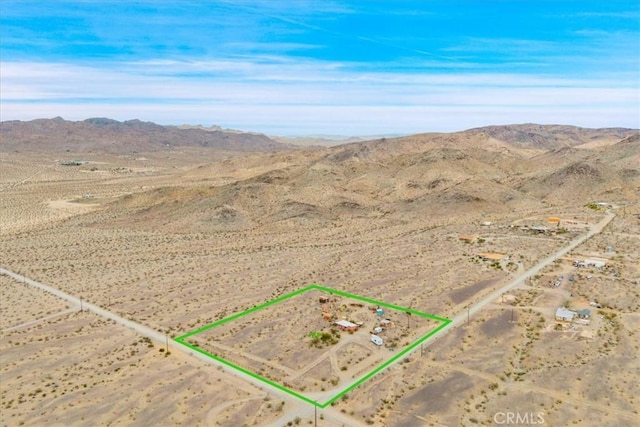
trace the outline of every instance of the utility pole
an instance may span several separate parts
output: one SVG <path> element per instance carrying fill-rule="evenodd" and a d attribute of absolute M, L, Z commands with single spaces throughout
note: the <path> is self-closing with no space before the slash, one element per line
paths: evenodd
<path fill-rule="evenodd" d="M 166 353 L 170 352 L 169 351 L 168 342 L 168 337 L 169 336 L 165 335 L 166 343 Z"/>
<path fill-rule="evenodd" d="M 315 424 L 314 422 L 315 427 L 317 427 L 317 401 L 314 401 L 314 418 Z"/>
<path fill-rule="evenodd" d="M 470 322 L 470 307 L 468 304 L 467 309 L 467 315 L 468 313 L 467 320 L 467 326 Z"/>
<path fill-rule="evenodd" d="M 80 297 L 80 302 L 81 310 L 79 311 L 83 311 L 83 304 L 82 297 Z"/>

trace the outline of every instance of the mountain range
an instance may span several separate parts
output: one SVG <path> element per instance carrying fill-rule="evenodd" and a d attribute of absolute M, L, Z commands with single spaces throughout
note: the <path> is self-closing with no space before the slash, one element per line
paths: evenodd
<path fill-rule="evenodd" d="M 405 222 L 425 215 L 444 221 L 451 217 L 487 218 L 520 212 L 542 211 L 554 207 L 582 205 L 599 199 L 622 204 L 640 203 L 640 138 L 638 130 L 618 128 L 592 129 L 569 126 L 528 124 L 484 127 L 453 133 L 429 133 L 348 143 L 330 147 L 303 147 L 279 143 L 263 135 L 215 129 L 188 129 L 137 121 L 119 122 L 107 119 L 90 119 L 79 123 L 54 119 L 2 123 L 0 150 L 98 152 L 120 153 L 181 147 L 196 147 L 202 150 L 225 150 L 244 154 L 192 166 L 176 184 L 126 196 L 112 203 L 115 212 L 127 212 L 126 222 L 142 227 L 160 222 L 170 229 L 185 231 L 247 230 L 267 225 L 286 228 L 300 221 L 322 228 L 340 219 L 359 220 L 383 219 L 387 222 Z"/>
<path fill-rule="evenodd" d="M 258 134 L 219 129 L 188 128 L 176 126 L 165 126 L 138 120 L 130 120 L 122 122 L 106 118 L 92 118 L 82 121 L 69 121 L 57 117 L 53 119 L 40 119 L 29 121 L 5 121 L 0 123 L 0 150 L 10 151 L 17 150 L 23 151 L 80 152 L 95 152 L 118 153 L 145 152 L 181 147 L 196 147 L 235 151 L 276 151 L 288 149 L 291 145 L 277 142 L 264 135 Z"/>

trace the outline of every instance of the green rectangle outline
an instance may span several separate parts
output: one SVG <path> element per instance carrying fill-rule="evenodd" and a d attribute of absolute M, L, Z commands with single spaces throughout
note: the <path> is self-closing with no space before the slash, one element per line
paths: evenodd
<path fill-rule="evenodd" d="M 449 319 L 383 302 L 314 284 L 266 302 L 199 328 L 173 339 L 176 342 L 192 350 L 219 362 L 229 367 L 319 408 L 325 408 L 356 388 L 398 360 L 451 323 Z M 431 330 L 391 358 L 330 399 L 322 404 L 282 385 L 261 376 L 249 370 L 186 342 L 185 339 L 242 317 L 311 290 L 317 290 L 401 311 L 440 322 L 436 328 Z"/>

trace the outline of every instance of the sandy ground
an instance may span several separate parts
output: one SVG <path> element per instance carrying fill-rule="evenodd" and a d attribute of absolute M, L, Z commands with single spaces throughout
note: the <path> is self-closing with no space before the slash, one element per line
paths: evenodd
<path fill-rule="evenodd" d="M 162 216 L 136 222 L 133 208 L 113 204 L 120 196 L 178 184 L 192 188 L 221 185 L 239 177 L 224 163 L 216 176 L 189 165 L 194 159 L 96 157 L 84 170 L 55 165 L 53 157 L 20 155 L 0 181 L 3 204 L 0 213 L 2 266 L 39 280 L 173 337 L 313 283 L 451 318 L 576 237 L 581 229 L 562 235 L 534 235 L 518 228 L 526 222 L 533 226 L 555 213 L 593 223 L 603 216 L 580 203 L 491 217 L 492 225 L 482 226 L 483 218 L 412 218 L 411 222 L 394 219 L 343 217 L 327 224 L 304 220 L 292 220 L 241 231 L 169 231 Z M 638 298 L 640 225 L 631 211 L 619 216 L 601 234 L 537 275 L 522 289 L 498 299 L 475 315 L 471 324 L 436 340 L 422 356 L 418 352 L 348 394 L 320 419 L 318 425 L 490 425 L 499 411 L 542 412 L 548 425 L 632 425 L 640 421 L 638 417 Z M 267 392 L 194 358 L 173 352 L 169 355 L 130 331 L 87 313 L 78 313 L 57 299 L 0 276 L 2 295 L 1 329 L 2 424 L 105 425 L 285 425 L 299 416 L 301 426 L 314 421 L 313 407 Z M 357 343 L 334 352 L 337 358 L 292 350 L 321 315 L 314 309 L 305 314 L 302 330 L 291 329 L 275 344 L 289 346 L 290 354 L 277 363 L 296 372 L 314 366 L 337 375 L 359 371 L 358 359 L 370 357 Z M 602 304 L 602 310 L 594 309 L 591 325 L 556 325 L 554 310 L 563 304 L 581 310 L 592 301 Z M 246 341 L 229 334 L 226 345 L 265 360 L 271 359 L 268 342 Z M 571 259 L 590 256 L 610 259 L 607 270 L 574 269 Z M 501 266 L 477 260 L 475 253 L 496 251 L 511 256 Z M 480 234 L 484 241 L 470 244 L 457 240 L 460 234 Z M 299 378 L 298 387 L 315 388 L 316 377 Z M 334 373 L 346 355 L 355 365 Z M 565 277 L 561 287 L 548 286 L 561 273 Z M 268 170 L 264 164 L 256 164 L 254 172 Z M 330 421 L 331 412 L 345 417 Z"/>

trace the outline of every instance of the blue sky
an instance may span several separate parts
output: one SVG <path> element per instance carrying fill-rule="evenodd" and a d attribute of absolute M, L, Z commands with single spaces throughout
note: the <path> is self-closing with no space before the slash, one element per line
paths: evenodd
<path fill-rule="evenodd" d="M 640 7 L 637 1 L 584 1 L 576 0 L 498 1 L 254 0 L 202 1 L 0 1 L 0 116 L 6 120 L 61 116 L 72 121 L 96 117 L 148 120 L 163 124 L 194 124 L 211 125 L 283 135 L 337 134 L 342 135 L 370 135 L 462 130 L 476 126 L 530 122 L 571 124 L 588 127 L 640 127 Z"/>

